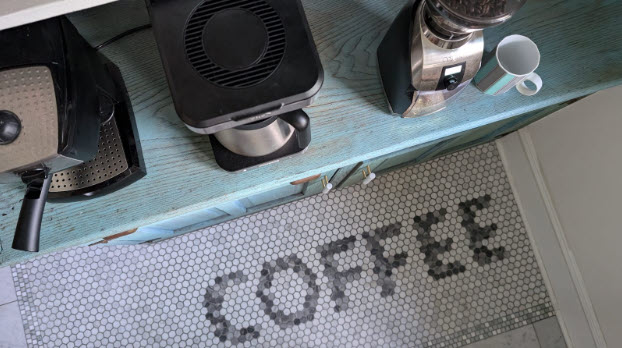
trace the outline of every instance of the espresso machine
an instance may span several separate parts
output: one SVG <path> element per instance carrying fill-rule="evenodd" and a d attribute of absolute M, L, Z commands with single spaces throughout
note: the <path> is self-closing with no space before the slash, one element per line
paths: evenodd
<path fill-rule="evenodd" d="M 0 196 L 4 193 L 5 185 L 25 185 L 25 193 L 17 223 L 12 247 L 17 250 L 35 252 L 39 250 L 39 240 L 44 208 L 48 200 L 63 202 L 94 198 L 120 189 L 143 177 L 146 173 L 134 117 L 124 81 L 117 66 L 88 44 L 69 20 L 64 17 L 57 17 L 18 27 L 0 31 L 0 46 L 4 48 L 0 58 L 0 185 Z"/>
<path fill-rule="evenodd" d="M 237 172 L 272 163 L 304 152 L 311 142 L 311 119 L 302 109 L 312 104 L 321 89 L 324 78 L 323 70 L 301 0 L 257 0 L 223 1 L 200 0 L 147 0 L 156 39 L 177 113 L 186 126 L 195 133 L 209 136 L 215 160 L 220 167 L 228 171 Z"/>
<path fill-rule="evenodd" d="M 391 111 L 406 118 L 424 116 L 444 109 L 448 101 L 464 89 L 476 75 L 480 68 L 484 49 L 483 29 L 501 24 L 510 19 L 524 4 L 527 0 L 410 0 L 398 15 L 380 45 L 378 51 L 379 68 L 383 85 Z"/>

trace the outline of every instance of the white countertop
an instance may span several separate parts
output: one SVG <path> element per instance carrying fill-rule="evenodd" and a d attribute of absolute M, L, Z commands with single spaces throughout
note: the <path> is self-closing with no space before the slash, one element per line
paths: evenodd
<path fill-rule="evenodd" d="M 117 0 L 0 0 L 0 30 L 2 30 L 30 23 L 65 14 L 93 7 L 112 2 Z"/>

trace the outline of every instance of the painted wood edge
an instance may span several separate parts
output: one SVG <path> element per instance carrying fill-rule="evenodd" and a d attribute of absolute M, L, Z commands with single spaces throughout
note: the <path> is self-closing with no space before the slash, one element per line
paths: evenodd
<path fill-rule="evenodd" d="M 519 133 L 527 131 L 522 130 L 510 134 L 496 141 L 497 146 L 522 217 L 533 248 L 535 257 L 540 265 L 545 284 L 548 289 L 555 307 L 562 331 L 569 348 L 606 347 L 601 331 L 592 308 L 592 319 L 588 313 L 591 303 L 588 297 L 589 307 L 584 306 L 586 298 L 581 295 L 581 287 L 585 296 L 587 293 L 584 284 L 576 282 L 577 275 L 581 277 L 577 264 L 573 270 L 568 260 L 568 245 L 560 240 L 560 235 L 565 240 L 558 218 L 556 226 L 550 212 L 552 201 L 547 188 L 548 204 L 541 189 L 544 180 L 535 153 L 532 142 L 532 157 L 529 156 Z M 601 341 L 595 337 L 593 325 L 595 321 L 597 328 L 596 335 L 600 333 Z M 589 336 L 589 345 L 586 341 L 576 342 Z M 547 255 L 543 256 L 543 248 L 547 248 Z M 535 159 L 536 169 L 532 166 Z"/>
<path fill-rule="evenodd" d="M 52 1 L 44 4 L 38 4 L 28 7 L 23 8 L 13 12 L 4 14 L 0 16 L 0 30 L 3 30 L 31 23 L 66 14 L 94 7 L 113 2 L 118 0 L 65 0 L 61 1 L 57 0 Z"/>
<path fill-rule="evenodd" d="M 245 206 L 238 200 L 234 200 L 236 201 L 227 202 L 227 203 L 216 206 L 215 208 L 225 212 L 227 214 L 231 216 L 232 218 L 246 214 L 247 210 Z"/>

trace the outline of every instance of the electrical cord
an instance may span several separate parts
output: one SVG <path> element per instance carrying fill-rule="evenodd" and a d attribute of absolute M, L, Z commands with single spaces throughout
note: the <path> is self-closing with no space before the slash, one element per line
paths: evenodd
<path fill-rule="evenodd" d="M 133 34 L 143 30 L 151 28 L 151 24 L 145 24 L 147 25 L 140 26 L 126 31 L 94 47 L 97 51 L 125 37 Z"/>

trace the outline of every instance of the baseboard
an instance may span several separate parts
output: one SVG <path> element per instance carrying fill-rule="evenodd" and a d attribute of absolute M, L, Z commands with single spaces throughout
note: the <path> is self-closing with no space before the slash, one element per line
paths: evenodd
<path fill-rule="evenodd" d="M 536 255 L 554 303 L 562 329 L 569 347 L 584 348 L 606 348 L 606 344 L 586 288 L 575 259 L 565 237 L 564 232 L 545 182 L 535 150 L 527 129 L 523 129 L 497 141 L 497 145 L 522 215 Z"/>

